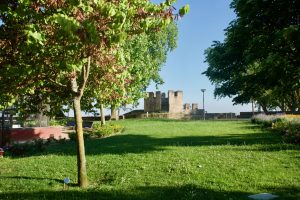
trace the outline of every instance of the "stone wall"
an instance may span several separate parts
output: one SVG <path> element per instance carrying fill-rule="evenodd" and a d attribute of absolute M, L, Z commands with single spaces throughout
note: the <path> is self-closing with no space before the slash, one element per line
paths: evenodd
<path fill-rule="evenodd" d="M 147 112 L 160 112 L 161 110 L 161 92 L 157 91 L 155 95 L 153 92 L 149 92 L 147 98 L 145 98 L 144 103 L 144 111 Z"/>
<path fill-rule="evenodd" d="M 169 110 L 169 101 L 168 96 L 167 98 L 165 93 L 162 93 L 161 98 L 161 112 L 168 112 Z"/>
<path fill-rule="evenodd" d="M 181 91 L 175 91 L 175 92 L 171 90 L 169 90 L 168 93 L 169 109 L 169 113 L 182 113 L 183 109 L 183 92 Z"/>
<path fill-rule="evenodd" d="M 166 97 L 165 93 L 160 93 L 162 92 L 158 91 L 154 94 L 153 92 L 148 92 L 148 97 L 144 99 L 144 111 L 147 112 L 151 113 L 155 112 L 159 113 L 160 112 L 179 113 L 183 111 L 182 107 L 183 103 L 183 92 L 181 91 L 175 91 L 170 90 L 169 92 L 168 90 L 168 97 Z"/>

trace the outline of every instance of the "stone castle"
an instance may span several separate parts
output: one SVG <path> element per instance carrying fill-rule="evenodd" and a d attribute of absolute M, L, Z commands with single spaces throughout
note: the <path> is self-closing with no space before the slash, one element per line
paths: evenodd
<path fill-rule="evenodd" d="M 193 119 L 197 120 L 202 119 L 229 119 L 236 118 L 235 113 L 207 113 L 206 111 L 204 116 L 204 109 L 199 109 L 197 103 L 191 103 L 193 104 L 187 103 L 183 104 L 183 91 L 177 91 L 169 90 L 167 97 L 166 94 L 159 91 L 155 92 L 148 92 L 147 96 L 144 100 L 144 110 L 134 110 L 130 112 L 125 114 L 126 118 L 161 118 L 178 119 L 182 119 L 186 120 Z"/>
<path fill-rule="evenodd" d="M 144 100 L 144 112 L 147 113 L 163 113 L 178 114 L 182 114 L 203 115 L 203 111 L 202 109 L 198 109 L 198 104 L 194 103 L 192 103 L 192 107 L 189 103 L 183 104 L 183 92 L 181 91 L 176 91 L 170 90 L 168 91 L 168 95 L 167 97 L 165 93 L 161 93 L 160 91 L 155 92 L 157 93 L 149 92 L 147 97 Z"/>

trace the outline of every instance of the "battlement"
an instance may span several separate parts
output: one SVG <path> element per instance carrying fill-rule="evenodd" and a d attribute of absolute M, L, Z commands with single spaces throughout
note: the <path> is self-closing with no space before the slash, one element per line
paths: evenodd
<path fill-rule="evenodd" d="M 196 117 L 203 116 L 204 112 L 204 110 L 198 108 L 198 104 L 197 103 L 193 103 L 191 104 L 187 103 L 183 104 L 183 91 L 176 91 L 170 90 L 168 91 L 168 95 L 167 97 L 165 93 L 161 93 L 160 91 L 152 92 L 148 92 L 148 97 L 144 99 L 144 112 L 155 113 L 162 113 L 163 115 L 167 114 L 172 116 L 175 115 L 179 114 L 187 116 L 191 116 Z"/>
<path fill-rule="evenodd" d="M 183 92 L 181 91 L 177 91 L 169 90 L 168 93 L 168 97 L 166 97 L 166 94 L 159 91 L 153 92 L 148 92 L 147 98 L 144 99 L 144 111 L 147 112 L 162 112 L 181 113 L 182 111 L 182 104 Z"/>

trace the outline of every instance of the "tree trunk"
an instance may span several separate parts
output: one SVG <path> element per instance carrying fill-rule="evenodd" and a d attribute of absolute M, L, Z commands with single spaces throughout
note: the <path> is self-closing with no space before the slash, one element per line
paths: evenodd
<path fill-rule="evenodd" d="M 268 115 L 269 113 L 268 108 L 267 110 L 267 106 L 263 105 L 262 104 L 262 108 L 265 114 Z"/>
<path fill-rule="evenodd" d="M 74 113 L 76 125 L 77 141 L 77 157 L 78 177 L 78 183 L 80 187 L 86 187 L 88 186 L 88 182 L 86 166 L 85 148 L 84 141 L 83 130 L 82 121 L 81 110 L 80 101 L 80 97 L 75 97 L 74 100 Z"/>
<path fill-rule="evenodd" d="M 84 143 L 83 128 L 81 110 L 81 98 L 88 78 L 90 67 L 90 62 L 91 58 L 89 56 L 88 58 L 88 64 L 82 68 L 82 76 L 83 80 L 80 86 L 78 87 L 77 81 L 77 77 L 75 75 L 71 80 L 71 84 L 72 90 L 75 95 L 74 96 L 73 103 L 74 109 L 75 123 L 75 127 L 77 138 L 77 157 L 78 179 L 78 183 L 80 187 L 84 188 L 88 186 L 88 179 L 86 167 L 85 147 Z"/>
<path fill-rule="evenodd" d="M 114 107 L 116 106 L 111 106 L 111 120 L 119 120 L 118 110 Z"/>
<path fill-rule="evenodd" d="M 253 118 L 255 114 L 254 109 L 254 101 L 252 99 L 252 116 Z"/>
<path fill-rule="evenodd" d="M 104 108 L 103 104 L 100 104 L 100 108 L 101 118 L 101 126 L 104 126 L 105 124 L 105 119 Z"/>
<path fill-rule="evenodd" d="M 281 101 L 279 106 L 282 112 L 285 113 L 286 112 L 285 105 L 285 101 L 283 100 Z"/>

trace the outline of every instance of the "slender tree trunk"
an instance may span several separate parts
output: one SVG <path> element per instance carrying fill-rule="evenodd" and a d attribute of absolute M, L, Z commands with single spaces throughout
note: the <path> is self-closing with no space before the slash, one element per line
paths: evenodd
<path fill-rule="evenodd" d="M 77 141 L 77 157 L 78 177 L 78 183 L 80 187 L 87 187 L 88 185 L 88 179 L 87 175 L 86 164 L 85 149 L 83 132 L 82 119 L 80 101 L 80 97 L 75 97 L 74 100 L 74 113 L 76 125 Z"/>
<path fill-rule="evenodd" d="M 262 108 L 265 114 L 268 115 L 269 113 L 267 107 L 264 105 L 262 105 Z"/>
<path fill-rule="evenodd" d="M 111 106 L 111 120 L 119 120 L 118 110 L 117 110 L 115 106 Z"/>
<path fill-rule="evenodd" d="M 287 112 L 286 111 L 285 106 L 285 102 L 283 98 L 280 104 L 280 108 L 283 113 Z"/>
<path fill-rule="evenodd" d="M 85 147 L 84 143 L 83 130 L 82 120 L 81 109 L 81 98 L 83 94 L 88 77 L 89 74 L 91 58 L 89 56 L 88 58 L 88 64 L 85 66 L 83 66 L 81 75 L 83 79 L 83 80 L 80 86 L 78 86 L 76 72 L 74 72 L 75 76 L 71 79 L 71 83 L 72 91 L 74 94 L 73 104 L 74 108 L 74 113 L 76 125 L 77 143 L 77 157 L 78 179 L 78 183 L 80 187 L 84 188 L 88 186 L 88 179 L 86 167 Z"/>
<path fill-rule="evenodd" d="M 103 104 L 100 104 L 100 108 L 101 118 L 101 126 L 104 126 L 105 124 L 105 119 L 104 108 Z"/>
<path fill-rule="evenodd" d="M 255 115 L 254 110 L 254 101 L 252 99 L 252 117 Z"/>

